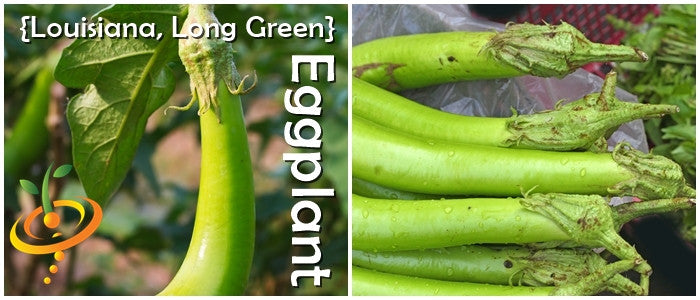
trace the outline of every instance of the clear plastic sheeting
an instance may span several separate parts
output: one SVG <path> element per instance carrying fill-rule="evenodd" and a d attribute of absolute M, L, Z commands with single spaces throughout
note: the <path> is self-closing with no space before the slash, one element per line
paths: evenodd
<path fill-rule="evenodd" d="M 405 91 L 401 93 L 405 97 L 435 108 L 452 113 L 467 115 L 507 117 L 512 115 L 511 109 L 515 109 L 519 114 L 528 114 L 553 108 L 558 101 L 563 99 L 565 103 L 579 99 L 588 94 L 600 92 L 604 79 L 581 69 L 563 78 L 543 78 L 528 76 L 508 79 L 486 80 L 452 83 Z M 353 45 L 384 37 L 421 33 L 452 31 L 475 31 L 504 30 L 504 25 L 473 16 L 466 5 L 353 5 Z M 644 152 L 649 152 L 642 121 L 637 120 L 623 125 L 607 140 L 610 150 L 619 142 L 628 142 L 631 146 Z M 637 102 L 636 96 L 618 88 L 615 95 L 622 101 Z M 621 203 L 617 199 L 613 203 Z"/>

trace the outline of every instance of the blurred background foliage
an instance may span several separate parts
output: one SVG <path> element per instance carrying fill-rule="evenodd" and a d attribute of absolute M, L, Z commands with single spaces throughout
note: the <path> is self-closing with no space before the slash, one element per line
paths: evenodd
<path fill-rule="evenodd" d="M 697 189 L 696 164 L 696 43 L 696 4 L 664 4 L 659 6 L 658 13 L 647 14 L 641 23 L 635 24 L 609 16 L 607 18 L 613 26 L 622 30 L 626 33 L 621 43 L 643 49 L 651 59 L 645 63 L 621 63 L 616 66 L 616 70 L 621 74 L 619 86 L 637 95 L 640 102 L 670 104 L 680 107 L 678 113 L 644 121 L 645 131 L 653 154 L 665 156 L 677 162 L 681 167 L 687 182 L 693 187 Z M 654 268 L 651 290 L 657 295 L 696 295 L 696 284 L 696 210 L 685 210 L 681 212 L 668 214 L 662 217 L 649 217 L 638 220 L 632 225 L 623 227 L 623 233 Z M 681 237 L 686 242 L 682 244 L 677 236 Z"/>
<path fill-rule="evenodd" d="M 246 295 L 347 295 L 347 175 L 348 171 L 347 140 L 347 9 L 347 5 L 217 5 L 216 14 L 220 21 L 237 23 L 238 37 L 233 44 L 238 71 L 242 74 L 258 73 L 258 87 L 242 98 L 255 175 L 257 228 L 254 260 Z M 4 254 L 5 295 L 154 295 L 166 285 L 179 267 L 189 245 L 196 207 L 200 157 L 198 119 L 196 109 L 164 115 L 162 107 L 151 116 L 126 180 L 104 209 L 104 218 L 97 232 L 86 241 L 66 251 L 66 259 L 57 263 L 48 255 L 29 255 L 15 250 L 7 238 L 9 229 L 17 218 L 40 205 L 40 199 L 21 191 L 18 182 L 19 178 L 38 183 L 51 162 L 71 163 L 70 134 L 65 118 L 66 100 L 81 91 L 66 89 L 56 82 L 50 82 L 46 118 L 38 123 L 46 125 L 47 139 L 34 138 L 32 143 L 38 155 L 23 155 L 20 169 L 9 175 L 7 167 L 4 174 L 5 242 Z M 21 43 L 20 18 L 26 15 L 36 16 L 41 29 L 52 22 L 79 22 L 82 16 L 90 17 L 106 5 L 5 5 L 4 89 L 5 95 L 4 109 L 5 141 L 13 135 L 18 117 L 30 98 L 30 92 L 39 82 L 37 76 L 70 40 L 35 39 L 29 44 Z M 282 161 L 282 153 L 297 151 L 284 143 L 283 130 L 285 122 L 302 119 L 285 112 L 282 101 L 285 89 L 296 89 L 302 85 L 291 83 L 291 55 L 334 55 L 336 59 L 336 83 L 305 82 L 319 89 L 323 97 L 323 117 L 319 119 L 323 129 L 322 162 L 324 169 L 321 179 L 310 183 L 299 182 L 291 176 L 289 164 Z M 290 209 L 299 199 L 291 198 L 291 188 L 335 188 L 336 198 L 315 199 L 323 213 L 320 236 L 323 259 L 319 267 L 332 269 L 332 278 L 323 280 L 323 287 L 315 287 L 310 279 L 302 279 L 299 289 L 290 286 L 291 271 L 310 267 L 290 265 L 292 255 L 306 255 L 306 249 L 291 246 L 291 226 Z M 335 21 L 335 41 L 328 45 L 322 39 L 296 38 L 253 39 L 245 33 L 245 21 L 252 16 L 260 16 L 271 23 L 325 23 L 324 16 L 332 16 Z M 50 184 L 51 199 L 75 199 L 85 194 L 74 171 L 67 176 Z M 172 65 L 179 82 L 167 105 L 184 105 L 190 98 L 189 79 L 180 63 Z M 48 267 L 55 263 L 59 268 L 50 285 L 43 284 L 42 278 L 49 275 Z M 66 213 L 63 224 L 76 223 L 77 217 Z"/>

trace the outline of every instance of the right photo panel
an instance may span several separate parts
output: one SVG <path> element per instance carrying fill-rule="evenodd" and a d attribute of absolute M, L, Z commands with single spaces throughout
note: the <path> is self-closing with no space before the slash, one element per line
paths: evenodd
<path fill-rule="evenodd" d="M 582 5 L 473 5 L 352 5 L 351 116 L 352 171 L 351 224 L 351 295 L 431 296 L 436 295 L 696 295 L 696 123 L 696 5 Z"/>

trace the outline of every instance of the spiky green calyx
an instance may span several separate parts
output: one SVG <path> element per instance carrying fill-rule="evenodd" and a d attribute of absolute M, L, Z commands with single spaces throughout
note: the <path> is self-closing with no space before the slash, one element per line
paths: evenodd
<path fill-rule="evenodd" d="M 613 263 L 600 265 L 598 269 L 594 269 L 592 272 L 575 283 L 559 286 L 552 292 L 552 295 L 566 296 L 587 295 L 592 295 L 597 294 L 603 290 L 607 290 L 619 295 L 647 295 L 649 291 L 640 285 L 635 283 L 619 274 L 619 273 L 627 271 L 637 266 L 637 262 L 633 260 L 620 260 Z"/>
<path fill-rule="evenodd" d="M 695 211 L 696 204 L 696 200 L 692 198 L 687 198 L 682 197 L 676 198 L 633 202 L 622 204 L 614 207 L 614 216 L 616 225 L 619 227 L 633 219 L 647 215 L 667 213 L 677 211 Z"/>
<path fill-rule="evenodd" d="M 232 45 L 219 38 L 213 37 L 209 38 L 205 33 L 201 38 L 188 37 L 179 41 L 179 56 L 190 77 L 190 86 L 193 96 L 192 101 L 183 107 L 168 107 L 173 109 L 182 110 L 190 109 L 195 100 L 199 100 L 199 108 L 198 112 L 200 116 L 212 108 L 220 121 L 219 105 L 217 95 L 219 82 L 223 80 L 230 91 L 235 94 L 241 93 L 242 83 L 234 63 Z M 190 24 L 200 24 L 203 28 L 207 28 L 207 24 L 220 24 L 214 13 L 214 5 L 192 4 L 189 8 L 188 15 L 183 25 L 183 35 L 189 30 Z"/>
<path fill-rule="evenodd" d="M 663 199 L 681 197 L 695 198 L 697 192 L 687 185 L 680 166 L 673 161 L 665 157 L 657 155 L 643 153 L 633 148 L 627 143 L 619 143 L 615 148 L 612 154 L 613 159 L 621 166 L 629 170 L 633 177 L 628 180 L 619 183 L 608 189 L 609 194 L 622 195 L 632 195 L 642 199 Z"/>
<path fill-rule="evenodd" d="M 524 73 L 542 77 L 562 77 L 572 72 L 578 68 L 590 62 L 613 61 L 620 62 L 625 61 L 642 62 L 648 60 L 648 56 L 640 50 L 632 47 L 594 43 L 588 40 L 579 30 L 563 21 L 560 25 L 535 25 L 526 23 L 520 24 L 508 23 L 505 31 L 497 35 L 487 43 L 481 51 L 484 51 L 503 64 L 508 65 Z"/>
<path fill-rule="evenodd" d="M 640 274 L 640 284 L 644 294 L 648 294 L 649 277 L 651 273 L 651 268 L 648 264 L 634 248 L 617 234 L 616 220 L 614 211 L 609 207 L 607 199 L 597 195 L 577 195 L 554 193 L 548 194 L 533 194 L 521 199 L 521 204 L 525 208 L 549 218 L 568 234 L 573 241 L 578 244 L 591 247 L 603 247 L 622 260 L 634 261 L 634 270 Z"/>
<path fill-rule="evenodd" d="M 540 148 L 546 145 L 547 150 L 561 151 L 598 149 L 597 153 L 608 147 L 597 143 L 603 142 L 621 125 L 632 120 L 658 117 L 677 112 L 679 107 L 673 105 L 655 104 L 645 104 L 622 101 L 615 97 L 616 74 L 612 72 L 606 76 L 600 93 L 592 93 L 578 100 L 562 106 L 557 105 L 554 110 L 527 115 L 517 115 L 510 117 L 506 124 L 508 131 L 513 135 L 506 140 L 504 146 L 511 147 Z"/>
<path fill-rule="evenodd" d="M 621 266 L 609 267 L 604 259 L 590 249 L 578 248 L 569 249 L 561 248 L 551 248 L 549 249 L 531 250 L 527 256 L 510 258 L 528 266 L 522 270 L 522 277 L 517 279 L 518 283 L 533 286 L 558 286 L 557 294 L 582 295 L 597 294 L 606 289 L 621 295 L 643 295 L 643 288 L 618 273 L 632 269 L 636 265 L 628 260 L 626 265 Z"/>

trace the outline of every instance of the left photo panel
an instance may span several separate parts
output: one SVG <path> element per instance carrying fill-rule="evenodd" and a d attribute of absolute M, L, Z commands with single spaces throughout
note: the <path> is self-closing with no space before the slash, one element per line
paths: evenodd
<path fill-rule="evenodd" d="M 4 295 L 348 295 L 348 5 L 157 4 L 34 5 L 4 5 Z"/>

